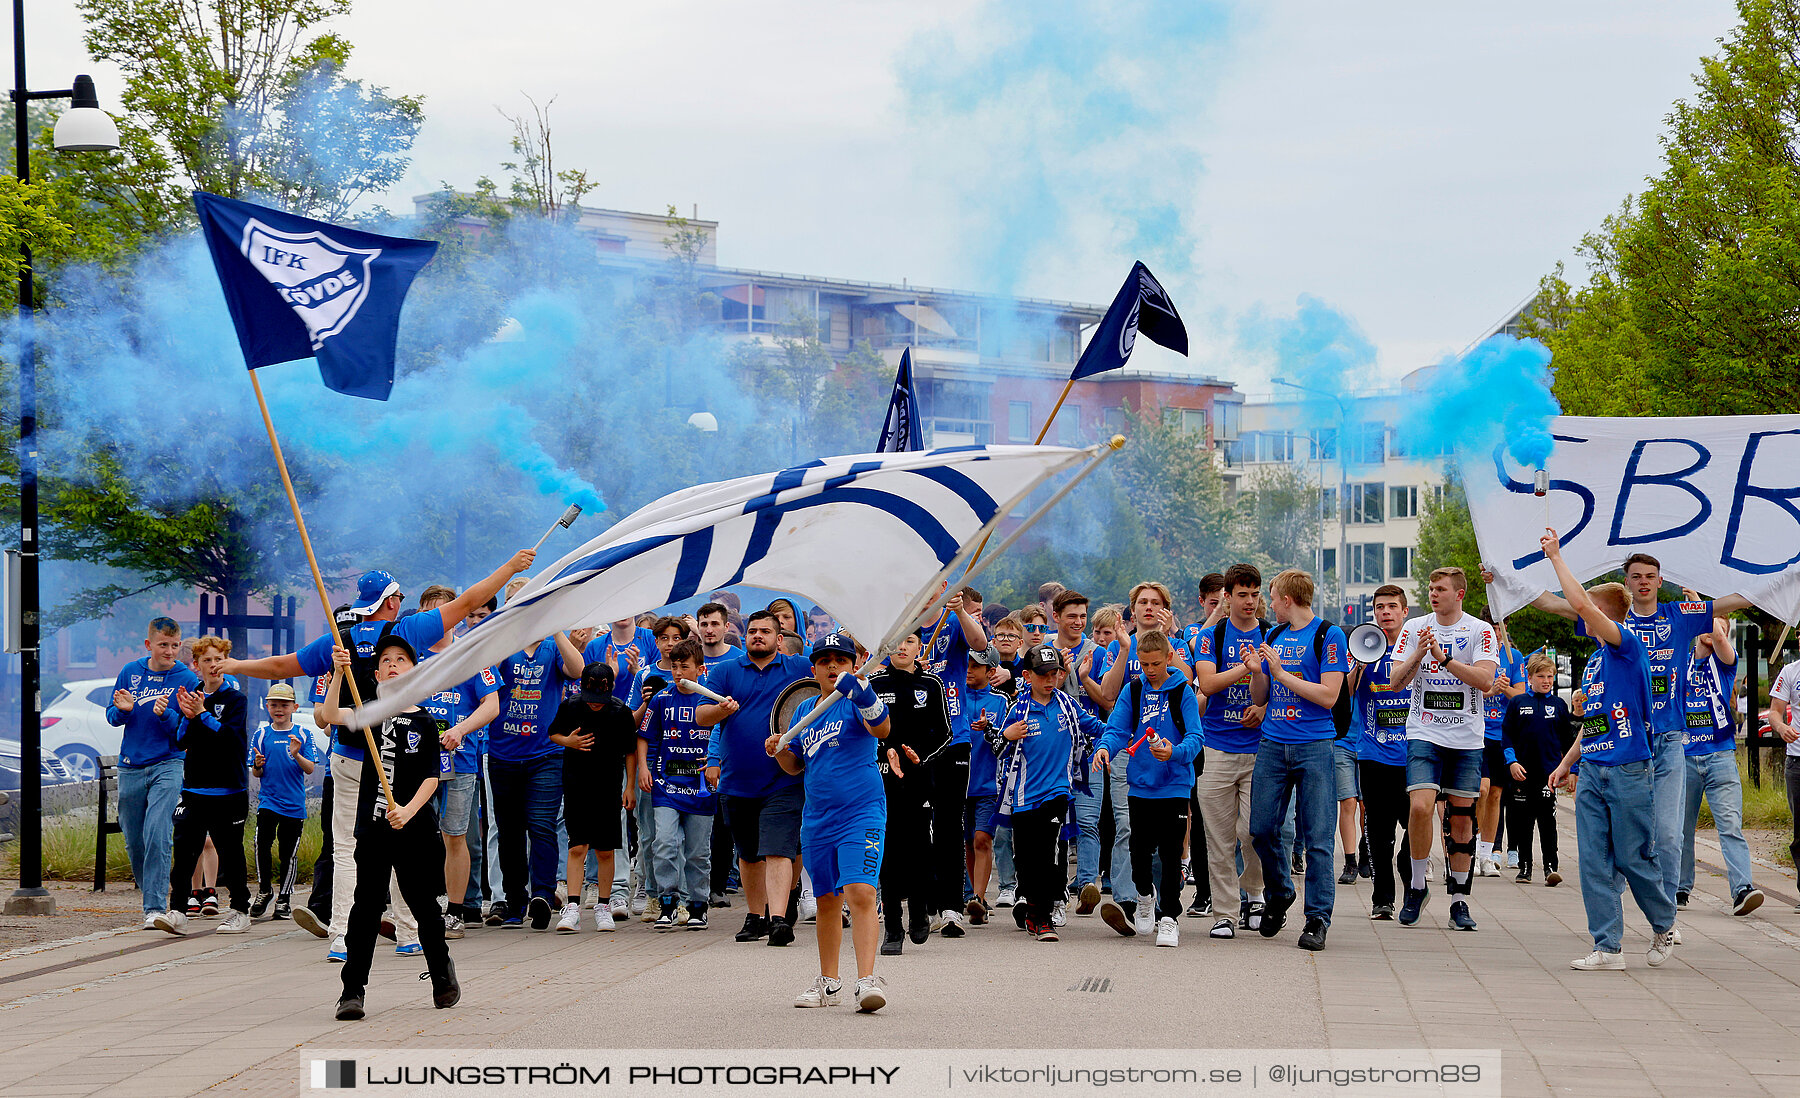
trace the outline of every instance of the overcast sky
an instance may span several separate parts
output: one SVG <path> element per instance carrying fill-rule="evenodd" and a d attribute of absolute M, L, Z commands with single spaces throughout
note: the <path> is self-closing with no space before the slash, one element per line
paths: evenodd
<path fill-rule="evenodd" d="M 1381 369 L 1392 377 L 1463 347 L 1511 312 L 1544 274 L 1659 166 L 1657 137 L 1672 100 L 1688 95 L 1696 62 L 1736 20 L 1727 0 L 1517 0 L 1509 5 L 1380 1 L 1277 0 L 1238 5 L 1222 27 L 1113 46 L 1098 79 L 1169 81 L 1168 109 L 1145 114 L 1118 171 L 1177 201 L 1195 247 L 1163 274 L 1196 337 L 1195 367 L 1261 391 L 1270 369 L 1233 351 L 1231 328 L 1246 312 L 1288 312 L 1300 294 L 1313 294 L 1353 317 L 1379 349 Z M 933 81 L 947 44 L 979 50 L 1016 38 L 1018 18 L 1067 6 L 879 0 L 662 0 L 654 4 L 600 4 L 544 0 L 512 7 L 462 0 L 363 0 L 341 28 L 356 45 L 351 74 L 427 100 L 410 179 L 387 202 L 398 210 L 442 180 L 463 188 L 507 157 L 508 126 L 495 110 L 551 97 L 558 164 L 587 168 L 600 183 L 587 204 L 644 211 L 676 204 L 719 222 L 719 261 L 741 267 L 980 290 L 1001 289 L 969 241 L 982 239 L 985 167 L 1017 159 L 1012 127 L 924 115 L 901 71 Z M 1031 295 L 1098 302 L 1109 300 L 1139 248 L 1076 195 L 1065 226 L 1047 223 L 1014 289 Z M 33 86 L 63 86 L 75 71 L 93 71 L 103 104 L 117 110 L 118 76 L 86 60 L 78 18 L 61 3 L 27 2 Z M 1093 155 L 1054 146 L 1042 168 L 1060 181 L 1094 179 Z M 1137 365 L 1172 368 L 1182 361 L 1141 343 Z"/>

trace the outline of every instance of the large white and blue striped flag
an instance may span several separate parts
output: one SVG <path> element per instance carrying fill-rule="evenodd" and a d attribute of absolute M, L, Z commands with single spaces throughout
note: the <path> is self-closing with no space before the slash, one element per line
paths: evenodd
<path fill-rule="evenodd" d="M 910 629 L 941 581 L 961 567 L 973 545 L 1012 512 L 1045 480 L 1094 456 L 1100 450 L 1039 446 L 969 446 L 917 452 L 831 457 L 797 467 L 683 489 L 640 509 L 542 572 L 502 608 L 419 668 L 392 682 L 351 723 L 367 726 L 454 685 L 561 629 L 600 625 L 737 583 L 793 593 L 817 603 L 874 652 Z"/>

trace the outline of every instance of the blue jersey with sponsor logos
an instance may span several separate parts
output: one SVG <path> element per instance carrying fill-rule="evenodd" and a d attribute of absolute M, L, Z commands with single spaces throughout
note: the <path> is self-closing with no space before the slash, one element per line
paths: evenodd
<path fill-rule="evenodd" d="M 1356 749 L 1358 759 L 1391 766 L 1404 767 L 1406 763 L 1407 722 L 1411 706 L 1411 689 L 1394 687 L 1391 682 L 1395 663 L 1391 645 L 1378 661 L 1363 667 L 1354 697 L 1353 725 L 1362 728 Z"/>
<path fill-rule="evenodd" d="M 864 830 L 870 822 L 886 820 L 885 790 L 876 764 L 880 742 L 868 729 L 853 704 L 846 697 L 836 700 L 821 718 L 790 741 L 789 748 L 803 760 L 806 794 L 802 816 L 802 830 L 809 833 Z M 809 716 L 817 703 L 817 697 L 802 702 L 796 713 L 798 720 Z"/>
<path fill-rule="evenodd" d="M 1126 680 L 1142 677 L 1142 669 L 1137 650 L 1137 637 L 1134 632 L 1123 641 L 1115 640 L 1107 647 L 1105 665 L 1103 669 L 1098 658 L 1093 676 L 1098 680 L 1123 654 L 1126 660 L 1125 675 Z M 1191 653 L 1183 636 L 1175 635 L 1167 638 L 1170 642 L 1174 655 L 1191 666 Z"/>
<path fill-rule="evenodd" d="M 289 753 L 291 736 L 299 739 L 299 756 L 317 765 L 327 761 L 307 731 L 291 724 L 287 729 L 274 729 L 269 721 L 263 721 L 249 737 L 247 762 L 254 767 L 255 755 L 260 752 L 265 758 L 258 794 L 258 807 L 286 817 L 304 819 L 306 815 L 305 774 L 295 756 Z"/>
<path fill-rule="evenodd" d="M 1650 671 L 1652 705 L 1649 717 L 1651 727 L 1658 733 L 1683 732 L 1686 726 L 1687 673 L 1695 640 L 1712 629 L 1713 603 L 1709 600 L 1698 602 L 1659 603 L 1655 614 L 1641 615 L 1632 610 L 1620 626 L 1635 633 L 1645 649 Z M 1577 634 L 1588 637 L 1584 621 L 1577 620 Z"/>
<path fill-rule="evenodd" d="M 1036 808 L 1058 797 L 1068 797 L 1089 779 L 1089 767 L 1094 745 L 1106 731 L 1106 724 L 1080 708 L 1069 695 L 1057 690 L 1048 702 L 1038 702 L 1026 687 L 1005 713 L 1002 727 L 1021 721 L 1027 726 L 1023 738 L 1005 743 L 999 760 L 1002 813 L 1006 815 Z"/>
<path fill-rule="evenodd" d="M 149 658 L 145 656 L 127 665 L 117 675 L 114 693 L 123 689 L 133 696 L 134 704 L 130 711 L 121 711 L 109 701 L 105 712 L 110 725 L 124 727 L 118 763 L 127 768 L 143 767 L 172 758 L 185 758 L 185 753 L 177 747 L 177 734 L 184 720 L 174 699 L 177 689 L 201 690 L 202 684 L 198 675 L 179 661 L 166 671 L 151 670 Z M 167 698 L 163 713 L 158 716 L 153 709 L 157 698 Z"/>
<path fill-rule="evenodd" d="M 632 695 L 631 688 L 634 676 L 628 649 L 636 649 L 638 669 L 655 664 L 661 657 L 653 635 L 649 629 L 638 625 L 632 638 L 624 642 L 618 642 L 613 639 L 610 629 L 590 641 L 585 647 L 583 653 L 587 664 L 607 663 L 613 667 L 615 676 L 613 696 L 634 710 L 643 704 L 642 696 Z"/>
<path fill-rule="evenodd" d="M 1617 647 L 1601 643 L 1585 667 L 1581 689 L 1586 701 L 1579 719 L 1582 762 L 1610 766 L 1648 760 L 1652 754 L 1648 716 L 1652 703 L 1649 662 L 1646 647 L 1637 632 L 1620 625 L 1621 641 Z"/>
<path fill-rule="evenodd" d="M 455 687 L 440 692 L 420 701 L 419 706 L 432 716 L 442 734 L 470 717 L 485 699 L 501 690 L 499 675 L 490 667 Z M 476 773 L 479 768 L 480 737 L 479 729 L 468 732 L 455 752 L 443 752 L 441 778 L 456 773 Z"/>
<path fill-rule="evenodd" d="M 1688 757 L 1735 749 L 1736 715 L 1731 704 L 1738 663 L 1723 664 L 1712 653 L 1703 657 L 1694 652 L 1687 672 L 1688 690 L 1686 696 L 1684 750 Z"/>
<path fill-rule="evenodd" d="M 1348 673 L 1349 660 L 1345 638 L 1341 629 L 1316 616 L 1312 623 L 1300 629 L 1283 629 L 1271 643 L 1286 670 L 1308 681 L 1319 682 L 1324 673 L 1334 671 Z M 1322 706 L 1299 696 L 1271 675 L 1268 705 L 1263 723 L 1263 736 L 1276 743 L 1295 744 L 1335 738 L 1336 732 L 1330 705 Z M 1315 655 L 1315 634 L 1325 629 L 1321 658 Z M 1268 674 L 1268 663 L 1265 659 L 1264 668 Z"/>
<path fill-rule="evenodd" d="M 968 790 L 968 796 L 995 796 L 997 792 L 997 756 L 984 733 L 972 733 L 972 741 Z M 1006 709 L 1010 702 L 1008 696 L 987 688 L 977 690 L 971 687 L 966 698 L 970 708 L 971 722 L 985 714 L 992 728 L 1003 727 Z"/>
<path fill-rule="evenodd" d="M 964 696 L 966 689 L 969 645 L 962 628 L 960 616 L 946 610 L 934 626 L 936 638 L 923 662 L 943 680 L 951 727 L 951 744 L 967 744 L 970 740 L 969 726 L 971 715 L 965 711 Z"/>
<path fill-rule="evenodd" d="M 1261 723 L 1247 727 L 1240 722 L 1244 712 L 1254 704 L 1250 679 L 1247 675 L 1241 682 L 1233 683 L 1222 692 L 1208 697 L 1202 720 L 1206 746 L 1220 752 L 1246 754 L 1256 752 L 1262 733 Z M 1207 663 L 1212 671 L 1224 671 L 1240 664 L 1244 653 L 1254 653 L 1263 640 L 1264 632 L 1259 624 L 1241 631 L 1228 619 L 1224 622 L 1223 653 L 1213 653 L 1213 645 L 1218 633 L 1216 626 L 1202 630 L 1195 638 L 1195 664 Z"/>
<path fill-rule="evenodd" d="M 1485 699 L 1485 724 L 1484 735 L 1487 742 L 1499 743 L 1501 739 L 1501 725 L 1510 699 L 1507 694 L 1497 690 Z M 1513 686 L 1525 685 L 1525 663 L 1523 655 L 1516 649 L 1508 645 L 1499 650 L 1495 675 L 1505 674 Z"/>
<path fill-rule="evenodd" d="M 562 700 L 563 688 L 566 681 L 561 655 L 555 637 L 543 639 L 533 650 L 514 654 L 498 666 L 502 685 L 500 717 L 489 725 L 489 751 L 494 760 L 506 762 L 521 762 L 562 751 L 561 747 L 548 739 L 548 728 Z"/>
<path fill-rule="evenodd" d="M 685 694 L 672 685 L 652 698 L 639 736 L 647 743 L 646 759 L 653 781 L 652 806 L 672 808 L 684 813 L 711 815 L 715 812 L 716 797 L 707 785 L 704 776 L 709 729 L 700 728 L 695 721 L 696 703 L 706 700 L 697 695 Z"/>

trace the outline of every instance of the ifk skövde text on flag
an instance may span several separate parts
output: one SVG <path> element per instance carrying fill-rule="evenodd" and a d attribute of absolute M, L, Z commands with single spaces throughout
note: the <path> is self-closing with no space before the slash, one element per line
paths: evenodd
<path fill-rule="evenodd" d="M 343 394 L 385 400 L 392 390 L 399 314 L 412 280 L 438 249 L 435 242 L 389 237 L 335 225 L 204 192 L 194 192 L 193 201 L 249 369 L 312 357 L 317 359 L 325 386 Z"/>
<path fill-rule="evenodd" d="M 873 651 L 911 626 L 902 619 L 967 547 L 1014 510 L 1045 480 L 1092 457 L 1096 451 L 1049 446 L 969 446 L 889 455 L 871 454 L 826 458 L 788 469 L 687 488 L 655 500 L 538 574 L 500 609 L 432 659 L 384 687 L 380 698 L 361 707 L 350 723 L 367 727 L 528 647 L 559 630 L 606 623 L 736 583 L 789 592 L 816 602 Z"/>
<path fill-rule="evenodd" d="M 876 451 L 884 453 L 920 451 L 924 449 L 911 361 L 911 347 L 903 349 L 890 402 Z"/>
<path fill-rule="evenodd" d="M 1138 333 L 1158 344 L 1185 356 L 1189 347 L 1185 327 L 1171 299 L 1143 262 L 1138 261 L 1106 312 L 1071 374 L 1071 381 L 1123 367 L 1130 356 Z"/>

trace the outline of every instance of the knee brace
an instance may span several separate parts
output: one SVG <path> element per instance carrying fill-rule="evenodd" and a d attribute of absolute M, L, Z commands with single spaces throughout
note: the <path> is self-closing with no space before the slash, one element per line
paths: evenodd
<path fill-rule="evenodd" d="M 1477 851 L 1476 811 L 1473 805 L 1461 806 L 1448 804 L 1445 813 L 1445 830 L 1444 845 L 1447 859 L 1457 854 L 1469 855 L 1472 860 Z M 1467 880 L 1459 883 L 1446 867 L 1446 894 L 1470 894 L 1475 867 L 1471 862 Z M 1451 839 L 1451 816 L 1463 816 L 1469 818 L 1471 830 L 1470 838 L 1464 842 L 1457 842 Z"/>

